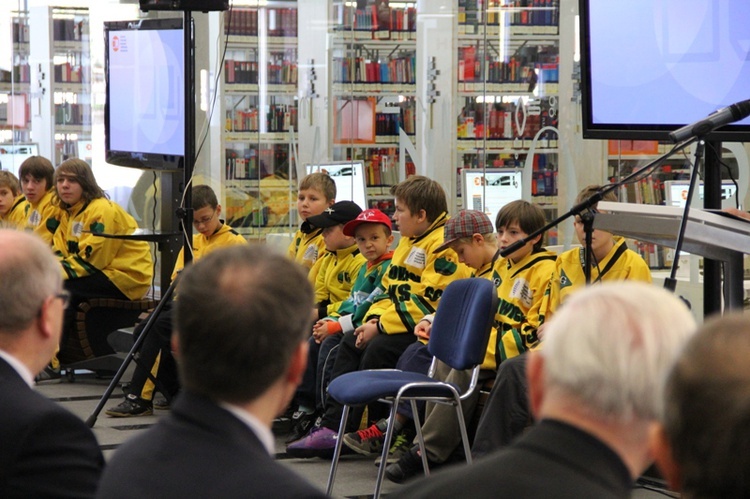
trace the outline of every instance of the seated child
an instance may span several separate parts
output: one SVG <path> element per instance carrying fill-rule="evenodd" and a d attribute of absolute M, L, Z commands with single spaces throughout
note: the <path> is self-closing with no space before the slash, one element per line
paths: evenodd
<path fill-rule="evenodd" d="M 134 219 L 121 207 L 107 198 L 103 190 L 99 187 L 89 164 L 80 159 L 73 158 L 65 161 L 58 166 L 55 172 L 56 197 L 53 202 L 61 209 L 61 222 L 53 237 L 53 248 L 59 259 L 65 279 L 65 287 L 71 294 L 70 303 L 65 312 L 63 336 L 72 335 L 78 305 L 89 298 L 110 298 L 124 300 L 138 300 L 145 296 L 152 282 L 153 266 L 150 248 L 147 242 L 127 239 L 102 237 L 97 234 L 129 234 L 138 228 Z M 61 359 L 65 352 L 64 348 L 61 352 Z"/>
<path fill-rule="evenodd" d="M 499 368 L 496 379 L 478 425 L 472 451 L 475 457 L 483 456 L 508 444 L 531 422 L 531 414 L 528 405 L 525 372 L 525 355 L 505 361 Z M 591 272 L 592 284 L 605 281 L 632 280 L 651 282 L 651 275 L 647 264 L 639 254 L 627 248 L 624 239 L 602 230 L 593 230 L 592 241 L 593 260 Z M 543 324 L 569 295 L 585 285 L 583 263 L 583 248 L 575 248 L 559 254 L 540 311 L 542 325 L 538 331 L 538 339 L 543 339 Z M 590 185 L 580 191 L 574 203 L 579 204 L 600 190 L 602 186 Z M 585 236 L 580 218 L 576 217 L 575 228 L 579 243 L 585 245 Z M 611 192 L 604 196 L 603 201 L 617 201 L 616 196 Z"/>
<path fill-rule="evenodd" d="M 60 209 L 52 202 L 54 195 L 53 185 L 54 173 L 54 167 L 48 159 L 40 156 L 33 156 L 28 158 L 21 164 L 19 171 L 22 190 L 27 202 L 24 207 L 24 220 L 23 225 L 25 229 L 31 230 L 41 237 L 44 241 L 51 245 L 53 236 L 60 222 Z"/>
<path fill-rule="evenodd" d="M 163 307 L 159 316 L 155 320 L 139 351 L 138 361 L 124 400 L 119 404 L 104 412 L 111 417 L 126 417 L 152 415 L 153 404 L 154 384 L 149 377 L 148 372 L 158 380 L 168 400 L 175 396 L 179 388 L 176 365 L 172 355 L 171 340 L 173 321 L 172 315 L 173 301 Z M 197 233 L 193 233 L 192 255 L 194 260 L 198 260 L 217 249 L 247 243 L 246 239 L 222 221 L 221 216 L 222 209 L 214 192 L 208 185 L 197 185 L 192 188 L 193 224 Z M 173 281 L 184 267 L 184 247 L 179 252 L 172 276 Z M 135 336 L 140 334 L 148 320 L 144 320 L 136 327 Z"/>
<path fill-rule="evenodd" d="M 4 170 L 0 170 L 0 226 L 4 226 L 14 228 L 18 228 L 22 226 L 23 218 L 23 207 L 25 203 L 25 198 L 21 192 L 18 180 L 13 173 Z"/>
<path fill-rule="evenodd" d="M 387 274 L 383 279 L 383 287 L 387 293 L 372 305 L 363 324 L 342 338 L 330 379 L 360 369 L 393 368 L 406 348 L 415 341 L 412 331 L 423 316 L 435 311 L 445 286 L 453 280 L 470 276 L 468 269 L 458 261 L 453 251 L 436 254 L 435 250 L 443 243 L 443 227 L 448 219 L 446 196 L 440 184 L 424 176 L 413 176 L 391 188 L 391 194 L 395 196 L 396 211 L 394 217 L 401 233 L 401 238 L 395 251 Z M 335 444 L 343 407 L 329 396 L 325 403 L 325 411 L 319 427 L 315 427 L 307 436 L 288 445 L 287 452 L 296 457 L 332 456 Z M 349 431 L 353 431 L 361 419 L 363 408 L 353 408 Z M 385 409 L 375 403 L 369 407 L 369 413 L 375 421 Z"/>
<path fill-rule="evenodd" d="M 309 431 L 318 414 L 322 413 L 326 387 L 335 356 L 336 349 L 344 334 L 352 333 L 362 322 L 373 301 L 384 293 L 381 281 L 389 265 L 393 253 L 388 250 L 393 240 L 390 219 L 378 209 L 367 209 L 343 226 L 344 236 L 354 237 L 360 254 L 367 259 L 366 265 L 362 265 L 352 287 L 349 297 L 323 319 L 317 321 L 313 327 L 313 334 L 309 341 L 309 359 L 303 380 L 297 390 L 295 399 L 300 406 L 293 416 L 294 426 L 287 442 L 299 439 Z"/>
<path fill-rule="evenodd" d="M 314 265 L 320 256 L 324 254 L 325 246 L 322 236 L 322 228 L 315 228 L 307 221 L 309 217 L 318 215 L 335 202 L 336 188 L 334 181 L 326 173 L 311 173 L 303 178 L 300 182 L 298 190 L 297 206 L 298 214 L 302 222 L 300 228 L 296 233 L 288 249 L 288 254 L 290 258 L 305 266 L 309 271 L 310 282 L 315 283 L 315 278 L 317 274 L 317 268 L 313 270 Z"/>

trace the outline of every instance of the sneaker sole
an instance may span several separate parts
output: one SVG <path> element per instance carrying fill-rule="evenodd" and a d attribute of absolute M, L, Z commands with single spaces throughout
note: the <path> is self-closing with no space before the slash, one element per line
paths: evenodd
<path fill-rule="evenodd" d="M 382 451 L 382 446 L 380 450 L 375 450 L 375 451 L 359 447 L 359 443 L 347 434 L 343 437 L 343 444 L 350 449 L 355 452 L 361 455 L 370 457 L 378 454 Z"/>
<path fill-rule="evenodd" d="M 306 459 L 313 458 L 317 457 L 325 459 L 332 459 L 334 453 L 334 449 L 291 449 L 287 448 L 286 453 L 288 455 L 295 458 L 301 458 Z"/>
<path fill-rule="evenodd" d="M 110 410 L 105 411 L 105 414 L 109 416 L 119 418 L 136 417 L 145 416 L 149 416 L 153 414 L 153 409 L 147 409 L 142 412 L 134 414 L 135 413 L 130 413 L 118 412 Z"/>

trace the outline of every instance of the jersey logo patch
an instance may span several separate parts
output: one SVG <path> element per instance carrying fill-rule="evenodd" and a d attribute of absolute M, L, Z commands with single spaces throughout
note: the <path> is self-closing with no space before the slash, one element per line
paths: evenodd
<path fill-rule="evenodd" d="M 426 264 L 426 253 L 424 249 L 416 247 L 413 247 L 410 252 L 405 262 L 407 264 L 415 268 L 424 269 Z"/>
<path fill-rule="evenodd" d="M 572 282 L 561 268 L 560 283 L 560 288 L 562 289 L 566 287 L 572 286 L 573 284 Z"/>

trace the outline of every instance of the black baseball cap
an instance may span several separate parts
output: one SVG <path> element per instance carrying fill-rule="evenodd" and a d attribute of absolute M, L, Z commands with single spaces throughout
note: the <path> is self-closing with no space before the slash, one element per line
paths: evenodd
<path fill-rule="evenodd" d="M 325 228 L 334 226 L 340 224 L 345 224 L 357 218 L 357 216 L 363 211 L 357 204 L 351 201 L 340 201 L 325 209 L 321 214 L 313 216 L 307 218 L 306 222 L 315 227 L 320 228 Z"/>

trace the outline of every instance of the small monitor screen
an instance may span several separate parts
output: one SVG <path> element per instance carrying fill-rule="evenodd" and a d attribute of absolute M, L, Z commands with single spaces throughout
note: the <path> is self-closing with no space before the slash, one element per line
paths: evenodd
<path fill-rule="evenodd" d="M 105 128 L 107 161 L 113 164 L 143 168 L 175 168 L 185 151 L 185 103 L 184 36 L 181 19 L 105 22 L 106 50 L 106 83 Z"/>
<path fill-rule="evenodd" d="M 665 181 L 665 201 L 668 206 L 684 207 L 686 202 L 689 185 L 689 181 Z M 737 189 L 736 185 L 730 180 L 726 180 L 722 182 L 721 190 L 722 194 L 722 208 L 735 207 L 735 201 Z M 698 185 L 698 199 L 703 200 L 704 196 L 704 185 L 702 181 Z M 702 206 L 701 202 L 698 206 Z"/>
<path fill-rule="evenodd" d="M 39 155 L 39 153 L 37 144 L 0 144 L 0 169 L 12 172 L 17 176 L 21 165 L 28 157 Z"/>
<path fill-rule="evenodd" d="M 522 171 L 515 169 L 462 169 L 462 192 L 464 209 L 471 209 L 485 212 L 493 220 L 501 208 L 506 204 L 515 200 L 522 199 Z"/>
<path fill-rule="evenodd" d="M 350 200 L 354 202 L 364 210 L 368 208 L 366 185 L 364 173 L 364 164 L 360 161 L 339 162 L 323 163 L 316 165 L 306 165 L 307 173 L 321 172 L 326 173 L 333 179 L 337 190 L 336 201 Z"/>

